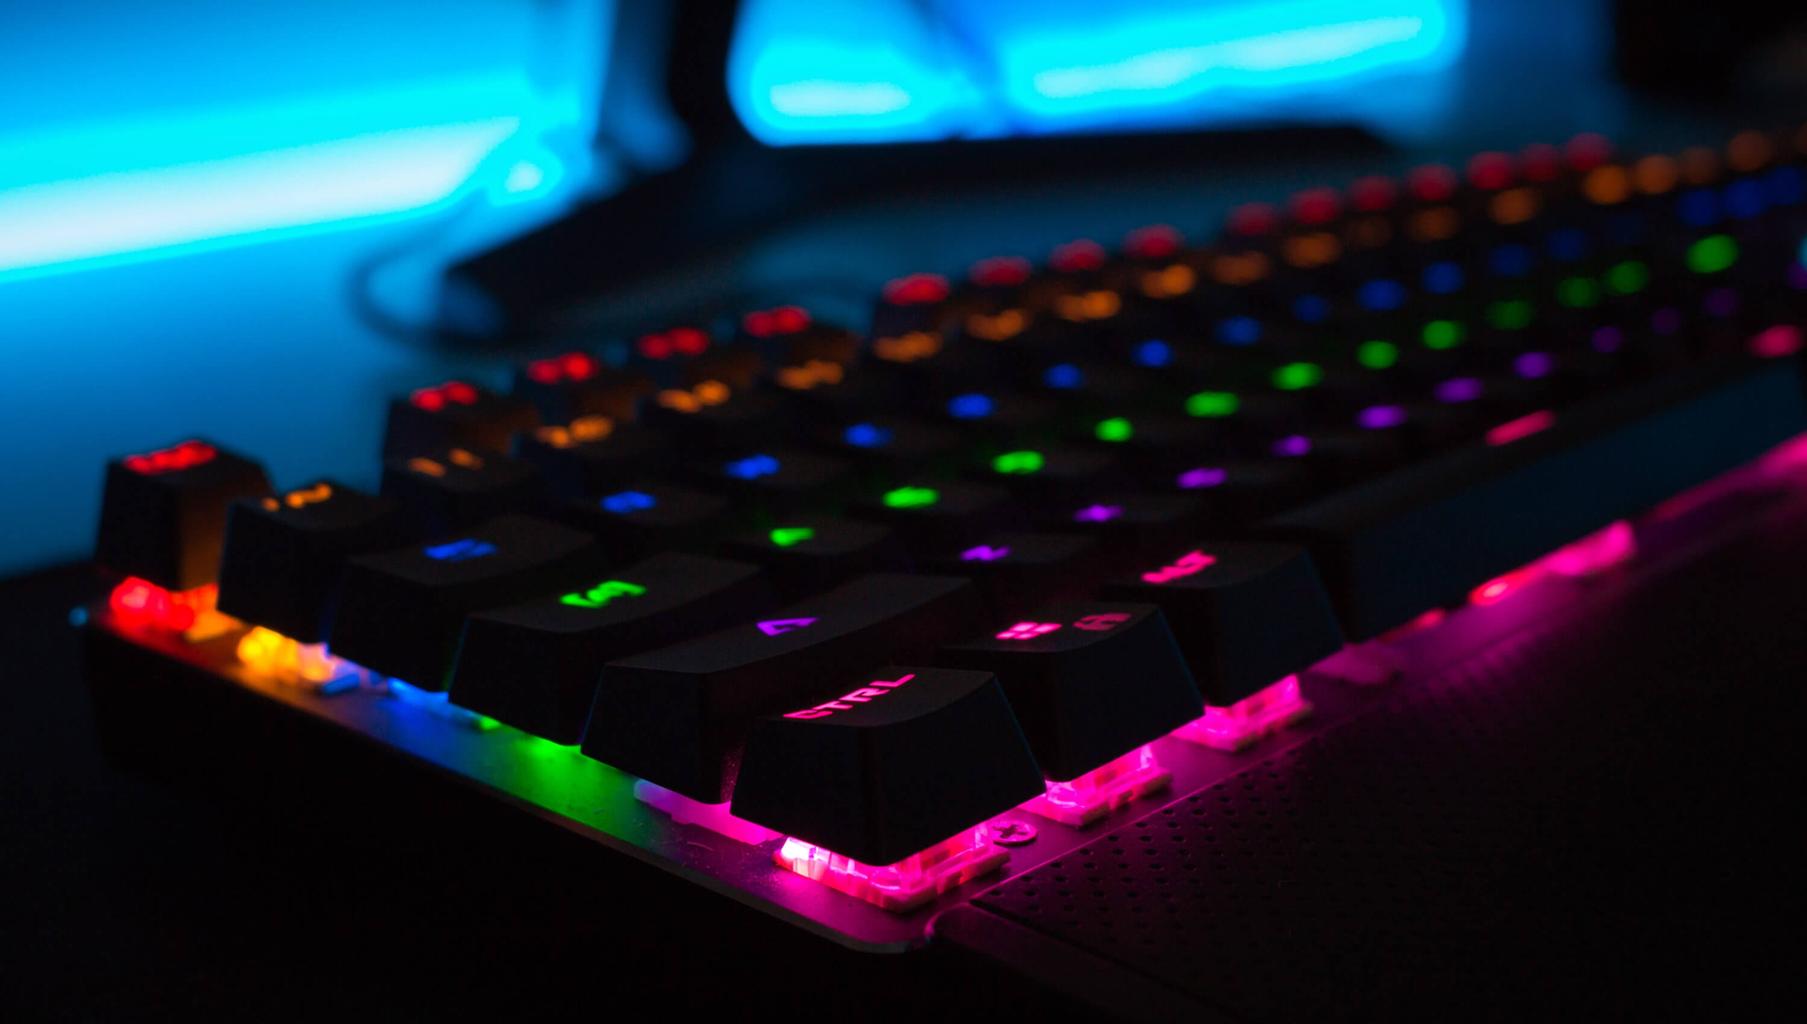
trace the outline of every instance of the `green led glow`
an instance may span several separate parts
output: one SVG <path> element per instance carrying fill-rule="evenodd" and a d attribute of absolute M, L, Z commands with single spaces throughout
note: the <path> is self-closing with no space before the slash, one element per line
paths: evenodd
<path fill-rule="evenodd" d="M 1308 362 L 1293 362 L 1280 367 L 1272 373 L 1272 383 L 1278 389 L 1291 391 L 1300 390 L 1314 386 L 1322 380 L 1323 370 L 1316 364 Z"/>
<path fill-rule="evenodd" d="M 488 732 L 499 728 L 502 724 L 499 720 L 483 715 L 476 715 L 474 721 L 475 726 L 479 731 Z"/>
<path fill-rule="evenodd" d="M 939 493 L 931 488 L 907 486 L 891 490 L 882 497 L 886 507 L 903 509 L 924 507 L 936 504 L 940 499 Z"/>
<path fill-rule="evenodd" d="M 1648 267 L 1641 261 L 1629 260 L 1618 263 L 1608 270 L 1605 275 L 1605 282 L 1608 289 L 1616 294 L 1625 295 L 1634 294 L 1643 290 L 1648 284 L 1650 278 Z"/>
<path fill-rule="evenodd" d="M 1369 369 L 1379 370 L 1390 368 L 1397 363 L 1400 353 L 1398 347 L 1391 342 L 1383 340 L 1372 340 L 1361 343 L 1357 348 L 1356 356 L 1359 363 Z"/>
<path fill-rule="evenodd" d="M 1133 436 L 1133 424 L 1127 418 L 1119 417 L 1112 417 L 1101 421 L 1095 427 L 1095 435 L 1099 440 L 1109 442 L 1126 442 Z"/>
<path fill-rule="evenodd" d="M 1188 397 L 1186 401 L 1186 412 L 1193 417 L 1220 418 L 1234 415 L 1239 407 L 1239 399 L 1235 393 L 1218 391 L 1201 391 Z"/>
<path fill-rule="evenodd" d="M 645 587 L 629 582 L 617 580 L 606 580 L 584 591 L 566 594 L 559 598 L 560 603 L 568 606 L 589 609 L 598 609 L 604 607 L 617 598 L 641 596 L 647 592 Z"/>
<path fill-rule="evenodd" d="M 1559 282 L 1556 292 L 1558 301 L 1567 308 L 1589 308 L 1597 305 L 1601 297 L 1599 285 L 1591 279 L 1583 277 L 1569 277 Z"/>
<path fill-rule="evenodd" d="M 1518 330 L 1528 326 L 1532 320 L 1533 308 L 1527 300 L 1500 300 L 1489 305 L 1486 314 L 1488 322 L 1496 328 L 1503 330 Z"/>
<path fill-rule="evenodd" d="M 1737 243 L 1728 235 L 1716 234 L 1701 239 L 1691 245 L 1686 254 L 1686 261 L 1689 269 L 1698 274 L 1713 274 L 1727 269 L 1737 262 L 1739 254 Z"/>
<path fill-rule="evenodd" d="M 1009 475 L 1024 475 L 1036 473 L 1043 468 L 1045 461 L 1041 453 L 1031 450 L 1021 450 L 1000 454 L 993 459 L 992 466 L 997 473 Z"/>
<path fill-rule="evenodd" d="M 1422 342 L 1425 347 L 1434 350 L 1449 350 L 1461 344 L 1465 336 L 1465 328 L 1460 322 L 1449 320 L 1436 320 L 1426 324 L 1422 333 Z"/>
<path fill-rule="evenodd" d="M 780 548 L 788 548 L 811 539 L 816 534 L 812 527 L 780 527 L 770 530 L 769 537 L 771 543 Z"/>

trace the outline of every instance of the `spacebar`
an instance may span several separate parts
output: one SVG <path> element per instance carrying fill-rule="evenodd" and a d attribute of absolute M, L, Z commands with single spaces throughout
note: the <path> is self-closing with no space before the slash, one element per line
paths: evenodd
<path fill-rule="evenodd" d="M 1278 516 L 1264 525 L 1266 532 L 1305 543 L 1313 553 L 1352 640 L 1372 637 L 1434 607 L 1457 603 L 1474 586 L 1751 459 L 1807 428 L 1801 363 L 1786 359 L 1695 368 L 1689 375 L 1656 380 L 1552 414 L 1541 413 L 1495 428 L 1487 443 L 1451 453 Z"/>

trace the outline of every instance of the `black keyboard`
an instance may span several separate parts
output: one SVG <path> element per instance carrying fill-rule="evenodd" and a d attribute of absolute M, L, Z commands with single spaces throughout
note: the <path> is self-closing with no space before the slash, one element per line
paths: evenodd
<path fill-rule="evenodd" d="M 1574 586 L 1664 545 L 1696 504 L 1800 486 L 1807 418 L 1801 356 L 1807 312 L 1807 156 L 1796 137 L 1745 133 L 1723 149 L 1626 158 L 1595 137 L 1299 194 L 1288 207 L 1242 206 L 1209 241 L 1149 227 L 1114 248 L 1077 240 L 1043 261 L 988 259 L 957 279 L 916 273 L 885 286 L 863 335 L 789 305 L 530 360 L 495 391 L 474 380 L 435 382 L 391 402 L 374 491 L 324 478 L 275 487 L 254 458 L 191 438 L 108 464 L 96 559 L 118 585 L 90 616 L 90 671 L 98 688 L 127 675 L 252 696 L 450 773 L 584 834 L 858 948 L 903 949 L 927 943 L 933 917 L 1259 762 L 1294 738 L 1371 709 L 1422 648 L 1531 589 Z"/>

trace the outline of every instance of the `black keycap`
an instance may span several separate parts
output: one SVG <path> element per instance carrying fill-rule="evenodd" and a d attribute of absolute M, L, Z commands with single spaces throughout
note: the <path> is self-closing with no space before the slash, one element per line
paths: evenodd
<path fill-rule="evenodd" d="M 569 352 L 528 362 L 516 371 L 513 393 L 533 403 L 543 421 L 550 424 L 567 424 L 582 417 L 603 416 L 617 424 L 630 423 L 636 418 L 639 403 L 655 391 L 653 382 L 643 374 L 606 366 L 594 357 L 583 352 Z"/>
<path fill-rule="evenodd" d="M 1101 543 L 1132 552 L 1145 552 L 1189 534 L 1205 511 L 1202 499 L 1182 494 L 1119 494 L 1105 493 L 1093 497 L 1043 505 L 1036 508 L 1036 515 L 1048 528 L 1096 537 Z"/>
<path fill-rule="evenodd" d="M 1109 599 L 1152 603 L 1161 607 L 1207 705 L 1228 706 L 1340 650 L 1343 640 L 1329 602 L 1309 555 L 1296 545 L 1261 543 L 1218 543 L 1176 548 L 1171 557 L 1150 566 L 1132 578 L 1107 584 L 1103 592 Z"/>
<path fill-rule="evenodd" d="M 688 450 L 699 448 L 717 452 L 741 448 L 779 438 L 788 432 L 781 405 L 773 395 L 736 388 L 719 380 L 710 379 L 689 386 L 665 388 L 654 395 L 644 407 L 642 419 L 648 427 L 665 433 L 675 444 Z"/>
<path fill-rule="evenodd" d="M 979 478 L 1007 488 L 1021 497 L 1036 501 L 1069 501 L 1076 495 L 1095 492 L 1110 484 L 1117 469 L 1117 461 L 1112 453 L 1075 447 L 1042 445 L 1004 450 L 990 458 L 985 465 L 971 472 Z"/>
<path fill-rule="evenodd" d="M 937 659 L 941 663 L 996 672 L 1045 775 L 1057 781 L 1071 780 L 1202 716 L 1204 703 L 1159 609 L 1149 604 L 1088 602 L 1045 606 L 1029 617 L 1004 621 L 986 637 L 946 649 Z"/>
<path fill-rule="evenodd" d="M 1312 493 L 1314 485 L 1307 468 L 1295 459 L 1270 459 L 1263 461 L 1226 461 L 1204 460 L 1191 463 L 1169 476 L 1148 483 L 1195 497 L 1203 503 L 1204 521 L 1213 525 L 1239 524 L 1277 513 L 1300 502 Z"/>
<path fill-rule="evenodd" d="M 1003 532 L 986 535 L 980 543 L 951 548 L 925 561 L 926 570 L 947 575 L 963 575 L 974 579 L 992 608 L 1015 609 L 1052 601 L 1071 600 L 1085 595 L 1097 582 L 1105 564 L 1106 550 L 1092 538 L 1071 534 L 1049 533 Z"/>
<path fill-rule="evenodd" d="M 584 741 L 585 754 L 692 798 L 713 803 L 726 800 L 733 761 L 752 718 L 814 704 L 835 696 L 837 683 L 855 666 L 924 656 L 976 621 L 978 597 L 968 580 L 946 577 L 872 574 L 773 613 L 770 617 L 610 663 L 605 669 Z"/>
<path fill-rule="evenodd" d="M 995 678 L 987 672 L 890 665 L 861 676 L 842 676 L 843 692 L 830 700 L 761 719 L 753 725 L 733 794 L 733 814 L 871 865 L 893 864 L 1044 792 L 1041 774 Z"/>
<path fill-rule="evenodd" d="M 369 495 L 332 480 L 320 480 L 282 495 L 235 501 L 229 513 L 220 570 L 219 611 L 265 627 L 306 644 L 323 641 L 332 598 L 345 562 L 352 555 L 394 548 L 410 539 L 394 501 Z"/>
<path fill-rule="evenodd" d="M 602 416 L 584 416 L 563 424 L 543 426 L 517 436 L 514 457 L 538 468 L 550 493 L 565 498 L 602 494 L 651 469 L 668 451 L 660 435 Z"/>
<path fill-rule="evenodd" d="M 859 573 L 905 569 L 905 554 L 893 531 L 881 524 L 853 520 L 810 516 L 781 519 L 769 528 L 762 527 L 730 538 L 723 546 L 724 555 L 765 564 L 781 594 L 794 597 L 823 590 Z"/>
<path fill-rule="evenodd" d="M 970 542 L 1008 518 L 1010 507 L 1009 492 L 995 486 L 951 481 L 916 481 L 880 491 L 855 500 L 849 507 L 850 514 L 890 524 L 912 549 L 937 549 Z"/>
<path fill-rule="evenodd" d="M 850 464 L 833 457 L 783 448 L 769 448 L 757 450 L 741 450 L 718 457 L 703 457 L 694 464 L 702 485 L 712 490 L 732 495 L 740 508 L 748 513 L 778 515 L 832 506 L 851 484 L 852 476 Z"/>
<path fill-rule="evenodd" d="M 580 498 L 563 505 L 565 520 L 599 536 L 613 559 L 624 559 L 672 548 L 685 549 L 707 547 L 716 536 L 731 526 L 730 503 L 721 496 L 662 482 L 638 480 L 596 497 Z"/>
<path fill-rule="evenodd" d="M 567 590 L 601 578 L 602 554 L 592 538 L 585 533 L 532 517 L 503 517 L 454 538 L 422 546 L 356 557 L 347 564 L 328 636 L 333 653 L 372 670 L 429 690 L 444 690 L 463 620 L 471 611 L 513 604 L 544 593 Z"/>
<path fill-rule="evenodd" d="M 1796 362 L 1732 363 L 1642 384 L 1557 414 L 1534 413 L 1491 429 L 1484 444 L 1469 446 L 1280 517 L 1268 525 L 1276 535 L 1302 540 L 1312 548 L 1332 588 L 1345 626 L 1355 639 L 1372 637 L 1434 607 L 1460 601 L 1472 587 L 1746 461 L 1807 428 L 1807 410 Z"/>
<path fill-rule="evenodd" d="M 573 744 L 581 738 L 602 666 L 609 660 L 659 646 L 769 610 L 773 599 L 758 566 L 679 553 L 665 553 L 583 582 L 570 591 L 472 615 L 465 623 L 450 686 L 450 701 L 558 743 Z"/>
<path fill-rule="evenodd" d="M 883 416 L 838 420 L 817 430 L 817 441 L 825 449 L 889 479 L 901 478 L 932 468 L 954 462 L 972 444 L 955 430 L 913 419 Z"/>
<path fill-rule="evenodd" d="M 216 581 L 228 508 L 235 499 L 266 494 L 271 488 L 261 465 L 203 440 L 188 440 L 167 448 L 114 460 L 107 465 L 95 560 L 111 571 L 140 578 L 165 589 L 185 590 Z"/>
<path fill-rule="evenodd" d="M 396 501 L 419 536 L 436 537 L 462 530 L 501 515 L 536 511 L 541 503 L 542 480 L 532 465 L 497 453 L 454 447 L 385 462 L 380 493 Z"/>
<path fill-rule="evenodd" d="M 742 343 L 766 352 L 771 363 L 780 367 L 801 366 L 816 361 L 844 366 L 853 362 L 859 352 L 859 339 L 854 333 L 844 328 L 814 320 L 806 309 L 796 306 L 784 306 L 772 309 L 751 311 L 742 316 L 738 336 Z"/>
<path fill-rule="evenodd" d="M 384 459 L 404 458 L 456 446 L 486 452 L 506 452 L 513 434 L 536 427 L 540 420 L 532 404 L 522 398 L 499 394 L 463 381 L 453 381 L 414 391 L 408 398 L 391 400 L 383 444 Z"/>

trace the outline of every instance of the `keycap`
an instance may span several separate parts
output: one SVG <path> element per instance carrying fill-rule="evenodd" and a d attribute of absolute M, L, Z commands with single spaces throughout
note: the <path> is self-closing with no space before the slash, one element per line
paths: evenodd
<path fill-rule="evenodd" d="M 939 574 L 968 576 L 979 586 L 989 606 L 995 609 L 1025 607 L 1046 602 L 1082 598 L 1098 582 L 1110 553 L 1094 539 L 1072 534 L 1005 531 L 985 534 L 979 543 L 950 547 L 926 559 L 925 569 Z"/>
<path fill-rule="evenodd" d="M 1038 501 L 1061 501 L 1071 499 L 1074 495 L 1097 491 L 1112 484 L 1120 467 L 1111 452 L 1057 445 L 1029 445 L 1000 451 L 969 474 L 1007 488 L 1021 497 Z"/>
<path fill-rule="evenodd" d="M 514 381 L 513 394 L 532 402 L 545 424 L 568 424 L 580 418 L 600 416 L 616 424 L 631 423 L 636 417 L 639 403 L 655 391 L 654 383 L 643 374 L 604 365 L 595 357 L 583 352 L 568 352 L 530 361 L 518 368 Z"/>
<path fill-rule="evenodd" d="M 649 428 L 662 432 L 676 445 L 689 450 L 704 449 L 720 451 L 778 439 L 789 432 L 790 425 L 781 414 L 782 406 L 774 396 L 733 386 L 720 380 L 710 379 L 691 384 L 662 388 L 645 404 L 642 419 Z"/>
<path fill-rule="evenodd" d="M 825 423 L 816 429 L 816 441 L 825 450 L 856 463 L 870 475 L 885 479 L 903 478 L 935 467 L 952 464 L 959 454 L 971 447 L 971 442 L 952 429 L 910 418 L 862 415 L 856 417 L 838 418 Z"/>
<path fill-rule="evenodd" d="M 839 458 L 787 448 L 740 449 L 718 457 L 698 458 L 695 472 L 700 483 L 710 490 L 730 495 L 743 511 L 779 515 L 832 506 L 852 484 L 852 466 Z"/>
<path fill-rule="evenodd" d="M 346 560 L 353 555 L 394 548 L 411 538 L 394 501 L 359 491 L 332 479 L 321 479 L 282 494 L 235 500 L 228 514 L 219 578 L 218 610 L 305 644 L 323 641 L 333 594 Z"/>
<path fill-rule="evenodd" d="M 769 353 L 768 361 L 781 368 L 799 366 L 815 361 L 844 365 L 851 364 L 858 355 L 859 339 L 854 333 L 844 328 L 816 320 L 804 308 L 794 305 L 746 312 L 740 319 L 739 336 L 743 343 Z"/>
<path fill-rule="evenodd" d="M 1330 603 L 1309 554 L 1297 545 L 1255 542 L 1226 542 L 1175 546 L 1165 559 L 1151 560 L 1138 573 L 1106 583 L 1101 592 L 1111 600 L 1142 602 L 1160 606 L 1207 705 L 1223 707 L 1234 703 L 1340 650 L 1344 641 Z"/>
<path fill-rule="evenodd" d="M 1460 601 L 1470 588 L 1747 460 L 1807 428 L 1807 407 L 1796 362 L 1783 360 L 1696 367 L 1695 372 L 1646 382 L 1563 412 L 1539 412 L 1494 426 L 1485 441 L 1275 518 L 1266 528 L 1274 534 L 1310 545 L 1333 591 L 1344 626 L 1355 639 L 1369 638 L 1435 607 Z"/>
<path fill-rule="evenodd" d="M 374 671 L 431 691 L 445 689 L 463 619 L 472 611 L 509 605 L 547 593 L 564 592 L 602 578 L 603 554 L 591 535 L 530 517 L 510 516 L 497 519 L 459 535 L 427 544 L 352 558 L 347 564 L 329 631 L 331 652 Z"/>
<path fill-rule="evenodd" d="M 769 610 L 774 601 L 765 577 L 756 565 L 679 553 L 664 553 L 581 582 L 568 591 L 474 614 L 465 622 L 449 689 L 450 701 L 555 742 L 572 745 L 581 739 L 602 667 L 609 660 L 656 647 Z"/>
<path fill-rule="evenodd" d="M 1148 494 L 1105 491 L 1081 498 L 1043 504 L 1035 508 L 1035 514 L 1045 528 L 1072 532 L 1097 538 L 1102 543 L 1130 553 L 1145 551 L 1186 535 L 1199 521 L 1206 509 L 1202 499 L 1186 494 Z"/>
<path fill-rule="evenodd" d="M 862 675 L 843 674 L 835 697 L 759 719 L 752 727 L 733 794 L 732 814 L 869 864 L 888 866 L 1042 793 L 1042 775 L 995 677 L 987 672 L 889 664 Z"/>
<path fill-rule="evenodd" d="M 455 380 L 417 390 L 405 398 L 390 401 L 382 451 L 385 459 L 405 458 L 452 447 L 499 453 L 507 451 L 514 433 L 531 429 L 540 422 L 533 405 L 523 398 L 496 393 L 467 382 Z"/>
<path fill-rule="evenodd" d="M 542 480 L 532 465 L 494 452 L 453 447 L 385 461 L 380 494 L 396 501 L 406 518 L 422 536 L 435 537 L 454 532 L 501 515 L 537 511 L 542 502 Z"/>
<path fill-rule="evenodd" d="M 611 554 L 618 559 L 636 557 L 660 550 L 705 547 L 733 523 L 729 501 L 721 496 L 665 482 L 638 479 L 597 496 L 575 499 L 562 506 L 564 521 L 597 535 Z"/>
<path fill-rule="evenodd" d="M 746 531 L 729 538 L 722 546 L 723 555 L 764 564 L 781 594 L 794 597 L 823 590 L 859 573 L 906 569 L 906 555 L 894 532 L 882 524 L 819 516 L 806 516 L 775 519 L 774 525 Z"/>
<path fill-rule="evenodd" d="M 997 673 L 1044 775 L 1058 781 L 1069 780 L 1101 766 L 1202 716 L 1204 703 L 1160 610 L 1153 605 L 1122 602 L 1084 602 L 1041 606 L 1025 617 L 997 620 L 983 637 L 945 649 L 936 659 L 939 663 Z"/>
<path fill-rule="evenodd" d="M 192 439 L 155 451 L 125 456 L 107 464 L 95 560 L 112 572 L 141 578 L 167 590 L 186 590 L 216 581 L 228 507 L 237 498 L 264 495 L 272 489 L 260 464 L 207 441 Z"/>
<path fill-rule="evenodd" d="M 979 598 L 969 581 L 948 577 L 870 574 L 752 621 L 674 645 L 611 662 L 605 667 L 582 747 L 585 754 L 693 799 L 716 804 L 728 798 L 730 768 L 753 718 L 829 700 L 850 668 L 925 656 L 977 621 Z"/>
<path fill-rule="evenodd" d="M 892 527 L 913 549 L 940 548 L 973 541 L 1008 516 L 1011 498 L 1006 490 L 990 485 L 922 479 L 869 493 L 851 501 L 848 511 L 851 515 L 882 522 Z"/>
<path fill-rule="evenodd" d="M 568 498 L 602 493 L 657 467 L 659 460 L 670 455 L 662 436 L 634 425 L 624 425 L 603 415 L 588 415 L 566 422 L 541 426 L 516 436 L 514 457 L 537 468 L 549 493 Z"/>

